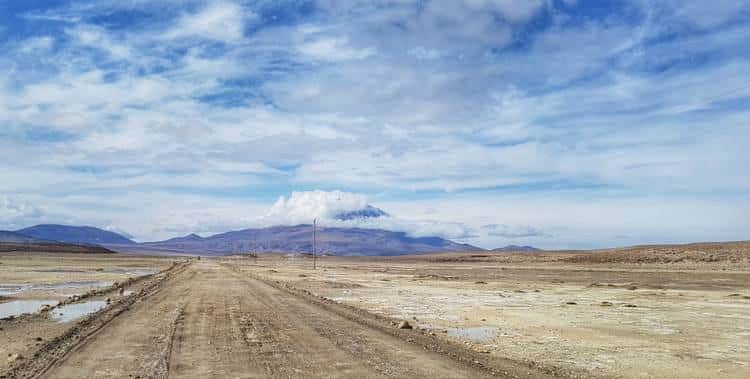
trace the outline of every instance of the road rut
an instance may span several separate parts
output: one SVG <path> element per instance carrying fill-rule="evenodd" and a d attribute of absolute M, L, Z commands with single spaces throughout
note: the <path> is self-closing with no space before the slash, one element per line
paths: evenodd
<path fill-rule="evenodd" d="M 205 260 L 196 262 L 165 282 L 161 290 L 136 304 L 71 351 L 43 375 L 49 378 L 121 378 L 125 377 L 162 378 L 429 378 L 544 377 L 543 373 L 498 367 L 491 369 L 461 362 L 365 324 L 342 316 L 311 301 L 255 278 L 245 276 L 215 261 Z"/>

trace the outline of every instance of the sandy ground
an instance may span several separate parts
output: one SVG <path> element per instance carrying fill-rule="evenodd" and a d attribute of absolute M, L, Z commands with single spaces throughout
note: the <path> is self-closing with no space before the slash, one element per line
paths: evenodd
<path fill-rule="evenodd" d="M 0 310 L 8 312 L 14 303 L 30 302 L 29 311 L 35 313 L 22 315 L 13 319 L 0 320 L 0 373 L 6 372 L 19 357 L 29 357 L 47 342 L 63 334 L 79 321 L 80 317 L 68 319 L 68 316 L 83 315 L 90 306 L 99 307 L 106 303 L 106 298 L 117 299 L 121 297 L 119 291 L 111 291 L 109 293 L 85 295 L 98 289 L 105 289 L 115 282 L 124 283 L 142 276 L 162 270 L 170 266 L 172 261 L 160 258 L 145 258 L 107 255 L 2 253 L 0 257 L 0 291 L 4 291 L 0 296 Z M 45 314 L 37 313 L 42 303 L 55 305 L 61 302 L 72 302 L 72 312 L 58 308 Z M 143 287 L 143 283 L 132 283 L 122 295 L 136 291 Z M 73 302 L 71 296 L 80 296 L 86 298 Z"/>
<path fill-rule="evenodd" d="M 36 351 L 29 351 L 23 359 L 16 359 L 6 371 L 5 377 L 94 378 L 152 377 L 219 378 L 233 377 L 250 378 L 468 378 L 496 377 L 547 378 L 548 374 L 502 358 L 475 352 L 461 345 L 447 342 L 422 330 L 403 330 L 385 319 L 316 297 L 242 270 L 243 263 L 203 259 L 171 269 L 150 281 L 136 295 L 125 297 L 77 324 L 72 331 L 40 341 Z M 2 325 L 10 331 L 34 330 L 42 321 L 33 318 Z"/>
<path fill-rule="evenodd" d="M 93 299 L 112 298 L 112 303 L 90 316 L 67 322 L 55 322 L 46 313 L 0 321 L 0 355 L 0 377 L 80 378 L 85 377 L 236 377 L 257 378 L 322 377 L 408 378 L 479 377 L 750 378 L 750 268 L 743 263 L 607 264 L 577 263 L 556 259 L 501 258 L 480 261 L 425 258 L 323 258 L 314 272 L 309 257 L 270 255 L 256 259 L 241 257 L 196 260 L 172 265 L 175 258 L 62 256 L 0 256 L 0 283 L 31 284 L 96 280 L 119 281 L 138 270 L 165 270 L 128 285 L 128 295 L 101 293 Z M 16 295 L 30 300 L 70 290 L 54 287 L 49 293 Z M 402 331 L 395 324 L 406 319 L 418 329 Z"/>
<path fill-rule="evenodd" d="M 462 342 L 472 349 L 579 377 L 668 378 L 750 378 L 750 271 L 737 265 L 726 271 L 726 264 L 708 265 L 618 265 L 516 262 L 508 264 L 481 262 L 424 263 L 418 261 L 324 258 L 318 271 L 311 271 L 309 259 L 262 259 L 257 265 L 245 265 L 242 269 L 260 273 L 331 299 L 392 317 L 414 320 L 421 326 L 442 334 L 446 338 Z"/>
<path fill-rule="evenodd" d="M 0 258 L 0 294 L 5 300 L 36 299 L 50 299 L 59 300 L 71 295 L 80 294 L 97 287 L 105 286 L 117 281 L 121 282 L 130 278 L 155 273 L 169 266 L 173 259 L 105 254 L 55 254 L 33 253 L 1 253 Z M 20 290 L 18 293 L 11 293 Z"/>

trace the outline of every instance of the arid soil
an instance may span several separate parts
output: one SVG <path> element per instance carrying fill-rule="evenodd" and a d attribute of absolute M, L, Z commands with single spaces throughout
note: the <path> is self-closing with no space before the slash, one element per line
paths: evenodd
<path fill-rule="evenodd" d="M 136 293 L 148 284 L 148 275 L 170 267 L 172 261 L 159 258 L 147 258 L 107 255 L 30 253 L 0 254 L 0 290 L 6 291 L 0 298 L 0 308 L 10 305 L 15 302 L 44 302 L 52 305 L 47 312 L 39 312 L 39 306 L 30 310 L 31 313 L 0 320 L 0 374 L 6 371 L 18 361 L 23 361 L 30 357 L 48 342 L 62 335 L 75 326 L 79 319 L 69 320 L 57 317 L 63 305 L 69 304 L 75 307 L 90 304 L 104 304 L 109 297 L 111 302 L 117 302 L 127 294 Z"/>
<path fill-rule="evenodd" d="M 572 252 L 558 254 L 446 254 L 397 258 L 321 258 L 313 271 L 310 257 L 294 255 L 269 255 L 207 259 L 129 257 L 125 256 L 95 257 L 90 262 L 81 256 L 0 256 L 0 281 L 51 281 L 61 272 L 46 272 L 57 259 L 65 280 L 120 274 L 118 268 L 151 267 L 161 272 L 128 281 L 119 276 L 119 284 L 93 292 L 90 299 L 110 298 L 110 304 L 89 316 L 63 323 L 49 320 L 54 311 L 0 321 L 0 355 L 9 357 L 0 366 L 0 376 L 66 378 L 178 377 L 309 378 L 350 377 L 445 378 L 513 377 L 522 378 L 565 377 L 624 378 L 750 378 L 750 268 L 740 251 L 740 261 L 675 259 L 659 263 L 571 259 L 580 253 Z M 416 329 L 399 329 L 400 321 L 407 321 Z M 42 276 L 33 280 L 30 271 Z M 24 295 L 31 299 L 44 295 Z"/>
<path fill-rule="evenodd" d="M 688 262 L 684 259 L 668 264 L 592 263 L 601 261 L 596 257 L 586 263 L 573 263 L 577 252 L 544 258 L 512 254 L 489 258 L 468 254 L 440 254 L 432 256 L 381 259 L 324 257 L 319 263 L 320 270 L 312 271 L 309 258 L 293 257 L 260 259 L 257 264 L 245 263 L 241 268 L 333 300 L 389 317 L 408 319 L 446 339 L 462 343 L 474 351 L 507 358 L 566 376 L 636 378 L 750 378 L 750 264 L 723 262 Z"/>
<path fill-rule="evenodd" d="M 85 378 L 160 377 L 219 378 L 232 377 L 265 378 L 313 377 L 416 378 L 460 378 L 503 377 L 538 378 L 551 377 L 548 373 L 505 359 L 475 352 L 460 345 L 443 340 L 422 330 L 402 330 L 387 319 L 328 301 L 273 281 L 269 282 L 241 270 L 238 263 L 204 259 L 174 266 L 161 281 L 154 280 L 135 295 L 126 297 L 75 325 L 72 332 L 41 342 L 37 350 L 11 364 L 5 375 L 11 377 Z M 23 329 L 23 320 L 11 328 Z"/>

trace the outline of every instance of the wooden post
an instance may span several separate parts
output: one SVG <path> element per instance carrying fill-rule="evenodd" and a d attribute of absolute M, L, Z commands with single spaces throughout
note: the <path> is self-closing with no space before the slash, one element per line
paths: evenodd
<path fill-rule="evenodd" d="M 315 271 L 316 267 L 316 233 L 317 221 L 318 220 L 314 219 L 313 226 L 313 268 Z"/>

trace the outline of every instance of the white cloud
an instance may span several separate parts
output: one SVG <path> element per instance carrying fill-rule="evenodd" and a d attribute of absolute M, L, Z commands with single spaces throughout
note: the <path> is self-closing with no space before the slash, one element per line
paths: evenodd
<path fill-rule="evenodd" d="M 483 10 L 488 10 L 497 12 L 503 15 L 506 20 L 513 22 L 522 22 L 527 21 L 538 12 L 544 5 L 544 0 L 528 0 L 524 1 L 504 0 L 463 0 L 465 4 L 471 8 Z"/>
<path fill-rule="evenodd" d="M 747 11 L 750 7 L 745 1 L 727 0 L 716 0 L 708 2 L 701 0 L 674 0 L 666 2 L 665 13 L 671 13 L 679 20 L 683 20 L 691 25 L 701 29 L 711 28 L 721 25 L 742 13 L 742 11 Z"/>
<path fill-rule="evenodd" d="M 128 60 L 132 59 L 134 54 L 129 45 L 115 39 L 103 28 L 98 26 L 85 24 L 76 24 L 75 26 L 65 30 L 66 34 L 79 44 L 84 46 L 102 50 L 107 52 L 110 56 L 116 59 Z"/>
<path fill-rule="evenodd" d="M 287 198 L 283 196 L 279 198 L 266 214 L 264 218 L 270 222 L 277 222 L 281 224 L 310 224 L 314 218 L 323 219 L 327 221 L 332 221 L 337 214 L 344 212 L 360 210 L 366 207 L 367 203 L 367 197 L 363 195 L 339 191 L 328 192 L 317 190 L 316 191 L 300 192 L 294 192 Z"/>
<path fill-rule="evenodd" d="M 375 54 L 374 48 L 365 48 L 357 49 L 350 46 L 348 38 L 344 37 L 321 37 L 302 43 L 298 48 L 300 52 L 306 56 L 317 60 L 330 61 L 340 61 L 359 60 L 367 58 Z"/>
<path fill-rule="evenodd" d="M 249 20 L 252 20 L 258 17 L 253 12 L 246 10 L 240 5 L 232 2 L 218 1 L 211 1 L 208 5 L 197 12 L 183 15 L 177 22 L 164 36 L 168 38 L 182 38 L 193 37 L 202 38 L 230 43 L 234 43 L 243 39 L 245 23 Z"/>
<path fill-rule="evenodd" d="M 54 38 L 49 36 L 44 36 L 40 37 L 36 37 L 30 38 L 22 42 L 21 51 L 26 53 L 30 53 L 34 52 L 38 50 L 48 50 L 52 48 L 54 44 Z"/>
<path fill-rule="evenodd" d="M 45 220 L 45 212 L 41 209 L 30 202 L 6 196 L 0 197 L 0 229 L 18 229 L 26 226 L 32 223 L 37 223 Z"/>
<path fill-rule="evenodd" d="M 342 220 L 335 217 L 342 213 L 364 210 L 369 204 L 367 195 L 340 191 L 329 191 L 313 190 L 315 191 L 294 192 L 287 198 L 283 196 L 279 198 L 264 216 L 255 221 L 260 226 L 310 224 L 316 218 L 320 225 L 326 227 L 351 227 L 370 228 L 404 232 L 413 236 L 439 236 L 447 238 L 464 239 L 471 237 L 474 230 L 459 222 L 440 222 L 427 218 L 417 219 L 394 217 L 389 215 Z"/>

